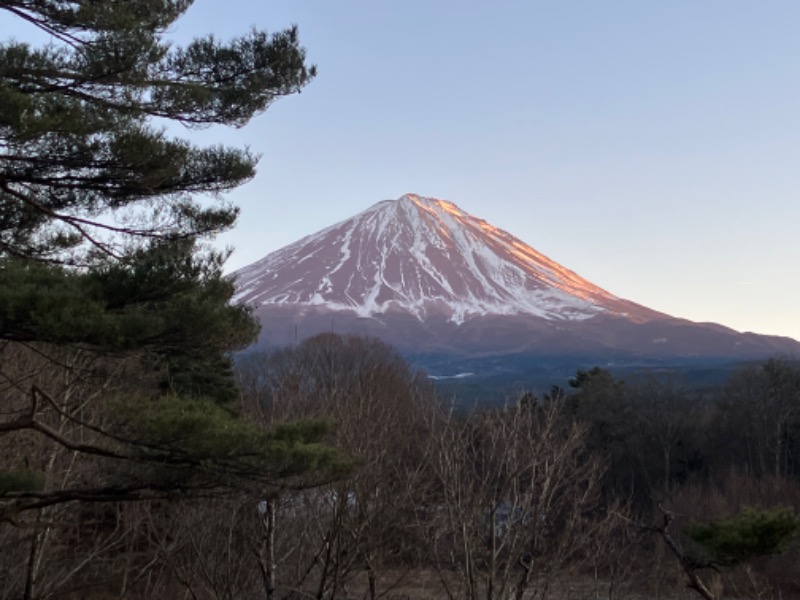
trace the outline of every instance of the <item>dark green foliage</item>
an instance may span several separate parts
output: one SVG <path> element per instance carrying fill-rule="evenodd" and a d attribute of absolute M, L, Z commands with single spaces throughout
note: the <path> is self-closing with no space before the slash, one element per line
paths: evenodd
<path fill-rule="evenodd" d="M 147 479 L 159 468 L 199 469 L 204 487 L 229 486 L 236 476 L 263 482 L 316 469 L 332 472 L 344 467 L 342 456 L 321 444 L 327 430 L 319 424 L 298 424 L 293 432 L 260 430 L 232 412 L 237 396 L 230 354 L 254 341 L 259 327 L 248 308 L 230 304 L 235 285 L 221 271 L 227 255 L 209 250 L 203 241 L 231 227 L 239 211 L 221 196 L 254 176 L 257 157 L 246 150 L 218 146 L 204 147 L 167 135 L 163 122 L 195 127 L 214 125 L 242 126 L 280 97 L 297 92 L 314 77 L 294 27 L 271 35 L 255 30 L 227 42 L 205 35 L 180 48 L 166 37 L 191 0 L 0 0 L 0 13 L 7 22 L 41 29 L 51 41 L 41 48 L 10 40 L 0 43 L 0 339 L 23 377 L 9 381 L 0 436 L 11 447 L 16 436 L 25 441 L 24 451 L 8 454 L 0 465 L 12 470 L 28 460 L 57 465 L 55 445 L 76 454 L 70 481 L 50 482 L 40 497 L 15 491 L 15 510 L 31 510 L 54 503 L 109 498 L 137 499 L 149 491 L 168 492 L 162 482 Z M 74 366 L 87 355 L 94 357 L 84 372 Z"/>
<path fill-rule="evenodd" d="M 624 381 L 615 378 L 612 373 L 602 368 L 595 367 L 589 371 L 579 370 L 574 378 L 570 379 L 570 385 L 580 391 L 573 397 L 572 404 L 576 414 L 580 419 L 594 424 L 597 431 L 597 436 L 609 443 L 622 443 L 627 436 L 633 414 L 628 387 Z"/>
<path fill-rule="evenodd" d="M 324 421 L 303 421 L 281 424 L 270 430 L 266 430 L 240 418 L 233 412 L 208 399 L 179 396 L 163 396 L 155 400 L 136 400 L 128 398 L 117 407 L 116 414 L 126 421 L 127 427 L 132 426 L 144 458 L 151 462 L 158 461 L 165 465 L 202 465 L 208 469 L 224 470 L 232 474 L 255 480 L 266 480 L 282 478 L 313 472 L 318 476 L 327 477 L 344 473 L 349 469 L 350 463 L 343 453 L 322 443 L 331 430 L 331 423 Z"/>
<path fill-rule="evenodd" d="M 599 367 L 594 367 L 589 370 L 579 369 L 574 376 L 569 381 L 569 385 L 574 388 L 580 389 L 584 389 L 588 387 L 604 387 L 617 388 L 621 387 L 623 382 L 616 380 L 610 371 Z"/>
<path fill-rule="evenodd" d="M 44 485 L 44 473 L 33 471 L 26 469 L 16 469 L 7 471 L 0 469 L 0 494 L 9 492 L 24 491 L 37 491 L 43 489 Z"/>
<path fill-rule="evenodd" d="M 778 507 L 770 509 L 759 509 L 746 507 L 737 515 L 687 526 L 685 532 L 703 551 L 710 565 L 731 566 L 751 559 L 785 552 L 796 536 L 800 523 L 800 519 L 790 507 Z"/>
<path fill-rule="evenodd" d="M 280 97 L 297 91 L 314 76 L 314 68 L 306 66 L 295 28 L 271 35 L 256 30 L 224 44 L 208 35 L 183 48 L 172 45 L 162 37 L 192 2 L 184 0 L 69 2 L 61 0 L 4 0 L 0 9 L 50 34 L 54 43 L 39 49 L 9 40 L 0 49 L 0 339 L 77 345 L 106 352 L 143 351 L 159 355 L 165 389 L 197 394 L 208 384 L 223 401 L 235 396 L 227 353 L 251 342 L 257 329 L 248 309 L 228 305 L 234 286 L 222 277 L 223 255 L 201 251 L 195 240 L 230 228 L 238 212 L 218 195 L 253 177 L 257 157 L 244 150 L 219 147 L 197 147 L 182 139 L 171 139 L 151 121 L 158 117 L 194 126 L 217 124 L 240 126 Z M 59 268 L 58 263 L 82 268 Z"/>
<path fill-rule="evenodd" d="M 179 244 L 159 244 L 137 252 L 130 263 L 102 262 L 85 271 L 71 271 L 62 267 L 15 259 L 4 261 L 0 274 L 0 338 L 18 341 L 43 341 L 59 344 L 78 344 L 106 351 L 124 351 L 136 348 L 151 348 L 158 353 L 168 353 L 184 347 L 223 346 L 227 348 L 238 348 L 248 343 L 257 331 L 248 308 L 227 306 L 227 301 L 233 291 L 233 283 L 222 277 L 221 261 L 195 256 L 192 244 L 183 242 Z"/>
<path fill-rule="evenodd" d="M 221 124 L 241 126 L 279 97 L 296 92 L 314 76 L 314 67 L 307 67 L 294 27 L 271 36 L 257 30 L 224 44 L 210 36 L 196 39 L 184 48 L 171 46 L 162 36 L 192 2 L 185 0 L 70 2 L 62 0 L 2 0 L 0 8 L 49 33 L 57 42 L 39 49 L 14 41 L 0 45 L 0 218 L 0 257 L 12 255 L 82 264 L 92 260 L 88 250 L 116 257 L 129 256 L 132 240 L 169 239 L 214 234 L 232 225 L 238 211 L 215 196 L 252 178 L 257 158 L 246 151 L 221 147 L 199 148 L 181 139 L 171 139 L 150 123 L 154 116 L 194 126 Z M 213 202 L 195 200 L 194 194 L 204 195 Z"/>
<path fill-rule="evenodd" d="M 269 428 L 244 410 L 232 371 L 231 353 L 253 342 L 259 327 L 248 308 L 231 304 L 234 285 L 221 271 L 227 254 L 211 251 L 206 242 L 232 226 L 239 211 L 222 196 L 254 176 L 258 157 L 246 149 L 196 145 L 167 133 L 165 125 L 241 127 L 280 97 L 297 92 L 314 77 L 294 27 L 274 34 L 255 30 L 229 41 L 202 36 L 181 47 L 166 38 L 192 0 L 0 0 L 0 20 L 11 30 L 34 26 L 50 40 L 41 48 L 11 40 L 0 41 L 0 414 L 0 595 L 5 598 L 150 597 L 160 578 L 183 581 L 179 527 L 165 518 L 175 500 L 202 502 L 221 495 L 246 502 L 256 519 L 255 501 L 286 487 L 301 488 L 320 484 L 348 472 L 351 461 L 327 443 L 332 438 L 328 421 L 305 421 Z M 170 583 L 161 598 L 183 594 Z"/>
<path fill-rule="evenodd" d="M 257 325 L 247 307 L 230 305 L 228 301 L 233 292 L 233 283 L 221 275 L 222 260 L 195 256 L 192 242 L 186 240 L 179 243 L 163 243 L 138 251 L 132 263 L 104 261 L 85 271 L 75 272 L 60 266 L 13 259 L 7 260 L 0 272 L 0 339 L 73 345 L 109 353 L 146 352 L 146 364 L 161 370 L 164 389 L 216 397 L 223 401 L 232 400 L 236 395 L 228 352 L 246 346 L 257 334 Z"/>
<path fill-rule="evenodd" d="M 230 400 L 235 396 L 228 353 L 249 344 L 258 329 L 248 309 L 228 305 L 234 286 L 221 276 L 224 256 L 202 249 L 197 241 L 230 228 L 238 212 L 219 195 L 254 176 L 257 157 L 245 150 L 221 147 L 198 147 L 185 140 L 170 138 L 153 120 L 164 119 L 196 127 L 217 124 L 240 126 L 280 97 L 296 92 L 314 77 L 294 27 L 272 35 L 256 30 L 225 43 L 207 35 L 178 48 L 163 37 L 192 2 L 188 0 L 77 2 L 61 0 L 0 0 L 0 11 L 47 33 L 53 42 L 40 48 L 9 40 L 0 47 L 0 339 L 77 346 L 104 352 L 139 352 L 162 373 L 163 389 Z"/>

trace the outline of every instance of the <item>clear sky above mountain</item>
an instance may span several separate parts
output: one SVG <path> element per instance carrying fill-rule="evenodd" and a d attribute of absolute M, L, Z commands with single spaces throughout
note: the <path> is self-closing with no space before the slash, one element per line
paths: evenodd
<path fill-rule="evenodd" d="M 740 329 L 800 337 L 800 40 L 800 2 L 775 0 L 570 1 L 320 0 L 198 0 L 172 33 L 177 41 L 208 31 L 226 39 L 252 26 L 274 30 L 297 23 L 310 60 L 319 66 L 319 76 L 302 94 L 281 101 L 242 131 L 206 130 L 195 136 L 203 141 L 248 145 L 263 156 L 257 178 L 229 196 L 242 208 L 241 222 L 219 243 L 237 247 L 228 268 L 239 268 L 301 237 L 358 213 L 376 202 L 410 192 L 451 200 L 467 211 L 510 232 L 562 264 L 617 295 L 676 316 L 722 323 Z"/>

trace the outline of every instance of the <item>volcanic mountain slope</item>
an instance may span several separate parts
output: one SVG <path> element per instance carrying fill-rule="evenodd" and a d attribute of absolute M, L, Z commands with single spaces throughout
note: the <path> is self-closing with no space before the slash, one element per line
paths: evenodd
<path fill-rule="evenodd" d="M 322 331 L 376 335 L 406 351 L 455 352 L 465 354 L 527 353 L 664 356 L 675 355 L 751 356 L 800 352 L 800 344 L 789 339 L 740 334 L 723 327 L 680 320 L 617 297 L 568 270 L 510 234 L 462 210 L 451 202 L 408 194 L 398 199 L 380 202 L 352 218 L 297 241 L 236 272 L 236 301 L 251 304 L 262 321 L 263 340 L 270 345 L 283 345 Z"/>
<path fill-rule="evenodd" d="M 408 194 L 395 201 L 383 201 L 352 218 L 296 242 L 237 272 L 238 300 L 258 305 L 298 305 L 321 306 L 337 311 L 352 311 L 362 317 L 373 317 L 391 312 L 406 312 L 422 320 L 435 315 L 459 324 L 475 316 L 528 314 L 550 320 L 582 320 L 607 312 L 644 322 L 660 315 L 618 298 L 549 259 L 515 237 L 465 212 L 452 203 Z"/>

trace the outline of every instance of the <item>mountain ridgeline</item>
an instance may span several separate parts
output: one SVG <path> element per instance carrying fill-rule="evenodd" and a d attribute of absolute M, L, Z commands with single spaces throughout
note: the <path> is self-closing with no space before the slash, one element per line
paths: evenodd
<path fill-rule="evenodd" d="M 717 324 L 697 323 L 664 314 L 616 296 L 567 269 L 514 236 L 466 212 L 452 202 L 408 194 L 396 200 L 384 200 L 353 217 L 297 241 L 236 272 L 237 301 L 252 305 L 262 324 L 261 346 L 282 347 L 324 331 L 378 336 L 437 375 L 456 374 L 460 368 L 503 370 L 502 363 L 525 363 L 524 357 L 562 357 L 578 364 L 630 365 L 739 360 L 800 353 L 800 343 L 789 338 L 741 333 Z"/>

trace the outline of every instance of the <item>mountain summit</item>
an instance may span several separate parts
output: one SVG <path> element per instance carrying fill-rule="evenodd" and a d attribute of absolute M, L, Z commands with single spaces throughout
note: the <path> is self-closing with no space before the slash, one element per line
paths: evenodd
<path fill-rule="evenodd" d="M 517 353 L 552 355 L 668 357 L 673 356 L 748 357 L 800 353 L 800 344 L 787 338 L 741 334 L 716 324 L 699 324 L 666 315 L 615 296 L 564 267 L 507 232 L 465 212 L 452 202 L 407 194 L 398 199 L 379 202 L 358 215 L 299 240 L 234 273 L 237 289 L 235 300 L 252 305 L 263 324 L 262 341 L 273 346 L 287 344 L 323 331 L 376 335 L 408 352 L 437 352 L 482 355 Z"/>
<path fill-rule="evenodd" d="M 605 312 L 641 322 L 657 317 L 658 313 L 618 298 L 543 255 L 509 233 L 467 213 L 452 202 L 409 194 L 398 199 L 380 202 L 356 216 L 296 242 L 237 272 L 238 300 L 257 305 L 282 304 L 324 306 L 335 311 L 352 311 L 362 317 L 373 317 L 392 312 L 407 312 L 422 320 L 432 316 L 443 316 L 457 325 L 476 316 L 526 314 L 550 320 L 584 320 Z"/>

